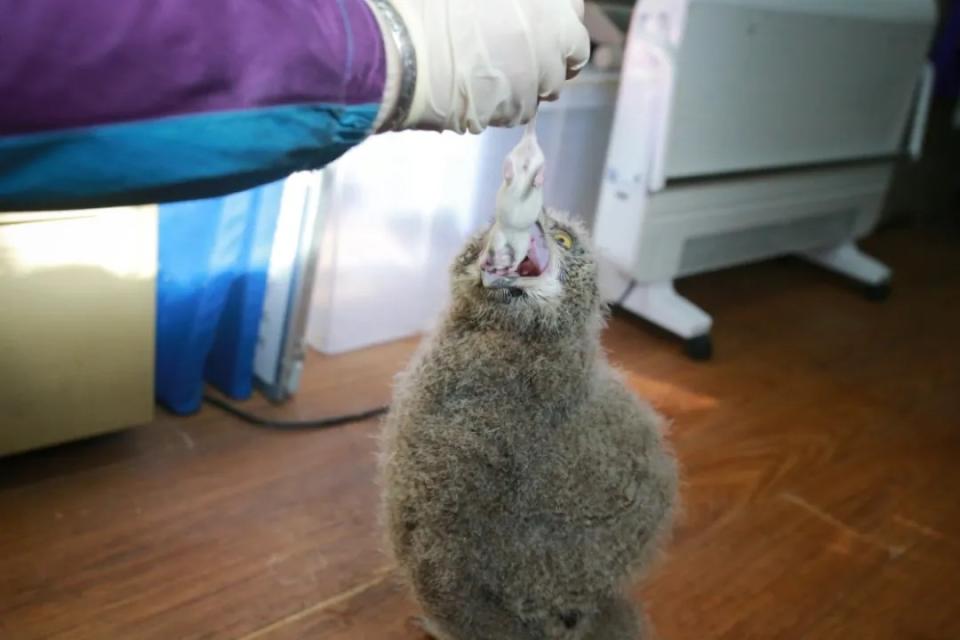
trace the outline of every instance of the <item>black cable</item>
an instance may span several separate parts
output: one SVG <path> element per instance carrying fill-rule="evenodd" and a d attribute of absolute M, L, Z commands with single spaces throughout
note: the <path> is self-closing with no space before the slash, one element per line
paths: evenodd
<path fill-rule="evenodd" d="M 626 300 L 633 291 L 636 286 L 636 282 L 631 281 L 627 289 L 618 300 L 613 304 L 616 306 L 622 306 Z"/>
<path fill-rule="evenodd" d="M 296 421 L 289 421 L 269 419 L 249 413 L 219 398 L 209 395 L 204 395 L 204 401 L 244 421 L 258 426 L 283 430 L 313 429 L 328 428 L 349 424 L 377 417 L 386 413 L 390 407 L 384 406 L 353 414 L 348 414 L 310 420 Z"/>

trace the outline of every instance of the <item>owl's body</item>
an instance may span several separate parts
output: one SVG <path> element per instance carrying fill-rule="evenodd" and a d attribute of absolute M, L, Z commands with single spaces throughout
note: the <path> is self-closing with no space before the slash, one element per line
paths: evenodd
<path fill-rule="evenodd" d="M 541 234 L 564 233 L 571 246 L 554 246 L 551 271 L 512 288 L 484 288 L 476 265 L 484 239 L 474 239 L 454 265 L 452 306 L 433 337 L 426 342 L 400 381 L 384 433 L 382 465 L 386 522 L 391 549 L 426 614 L 432 633 L 444 640 L 638 640 L 642 635 L 640 617 L 622 593 L 627 581 L 646 565 L 669 521 L 676 490 L 675 462 L 662 441 L 660 418 L 631 393 L 603 355 L 598 339 L 604 316 L 596 285 L 596 266 L 581 228 L 544 213 L 539 226 Z"/>

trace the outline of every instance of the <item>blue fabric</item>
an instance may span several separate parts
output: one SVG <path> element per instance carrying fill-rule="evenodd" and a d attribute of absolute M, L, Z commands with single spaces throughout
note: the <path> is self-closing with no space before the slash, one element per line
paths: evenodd
<path fill-rule="evenodd" d="M 351 106 L 311 104 L 228 112 L 217 112 L 0 138 L 0 210 L 65 209 L 180 200 L 221 195 L 279 180 L 298 170 L 321 168 L 369 136 L 380 105 L 368 104 Z"/>
<path fill-rule="evenodd" d="M 941 32 L 933 48 L 931 57 L 936 67 L 936 95 L 950 99 L 960 97 L 960 4 L 955 4 L 943 23 Z"/>
<path fill-rule="evenodd" d="M 156 396 L 161 403 L 176 413 L 191 413 L 200 408 L 205 380 L 235 399 L 246 399 L 252 392 L 253 362 L 283 184 L 277 183 L 221 198 L 162 205 L 159 214 L 159 262 L 157 286 Z"/>

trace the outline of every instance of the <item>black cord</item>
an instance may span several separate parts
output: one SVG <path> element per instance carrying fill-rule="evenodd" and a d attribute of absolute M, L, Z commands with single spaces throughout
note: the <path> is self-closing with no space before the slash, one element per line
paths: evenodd
<path fill-rule="evenodd" d="M 249 413 L 219 398 L 209 395 L 204 395 L 204 401 L 248 423 L 263 427 L 284 430 L 315 429 L 335 427 L 370 419 L 383 415 L 388 411 L 389 407 L 380 407 L 354 414 L 347 414 L 311 420 L 295 421 L 289 421 L 269 419 Z"/>
<path fill-rule="evenodd" d="M 636 286 L 636 282 L 631 281 L 627 289 L 618 300 L 613 304 L 622 307 L 625 301 L 633 291 Z"/>

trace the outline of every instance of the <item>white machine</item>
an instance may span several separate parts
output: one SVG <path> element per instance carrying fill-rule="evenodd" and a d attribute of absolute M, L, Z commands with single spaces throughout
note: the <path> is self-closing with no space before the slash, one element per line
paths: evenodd
<path fill-rule="evenodd" d="M 896 160 L 906 147 L 914 156 L 920 152 L 932 82 L 932 68 L 924 62 L 937 20 L 935 0 L 638 0 L 626 39 L 620 89 L 595 220 L 594 236 L 607 265 L 603 278 L 608 299 L 687 340 L 687 352 L 694 358 L 710 358 L 712 317 L 675 292 L 674 278 L 793 252 L 866 284 L 872 297 L 884 298 L 889 286 L 890 270 L 858 249 L 855 242 L 875 228 Z"/>

